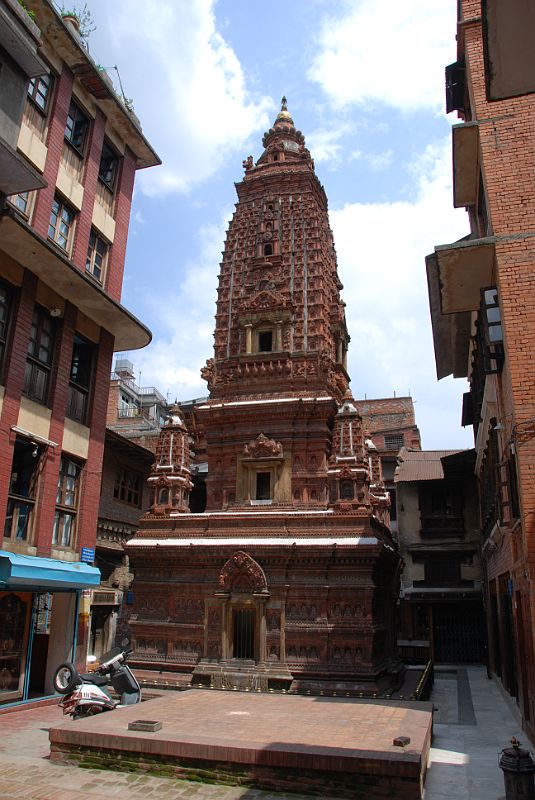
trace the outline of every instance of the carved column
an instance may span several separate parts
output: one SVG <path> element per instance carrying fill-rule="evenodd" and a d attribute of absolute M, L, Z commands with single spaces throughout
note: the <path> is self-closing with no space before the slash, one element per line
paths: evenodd
<path fill-rule="evenodd" d="M 252 324 L 247 324 L 245 325 L 246 337 L 246 353 L 248 354 L 252 353 Z"/>
<path fill-rule="evenodd" d="M 281 319 L 276 321 L 275 342 L 275 351 L 280 352 L 282 349 L 282 323 Z"/>

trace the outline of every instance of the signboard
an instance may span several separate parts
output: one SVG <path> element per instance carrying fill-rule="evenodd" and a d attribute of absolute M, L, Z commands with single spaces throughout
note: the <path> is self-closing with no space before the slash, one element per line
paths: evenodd
<path fill-rule="evenodd" d="M 95 559 L 95 550 L 92 548 L 88 548 L 82 547 L 81 552 L 81 562 L 93 563 Z"/>

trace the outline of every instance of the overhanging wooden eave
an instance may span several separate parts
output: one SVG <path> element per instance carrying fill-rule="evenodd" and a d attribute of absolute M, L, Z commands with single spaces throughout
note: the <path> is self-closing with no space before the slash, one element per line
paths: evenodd
<path fill-rule="evenodd" d="M 61 254 L 59 248 L 39 235 L 13 209 L 7 208 L 0 219 L 0 252 L 4 252 L 13 260 L 36 275 L 40 280 L 83 312 L 87 317 L 106 330 L 114 337 L 114 350 L 119 351 L 137 349 L 144 347 L 151 342 L 152 335 L 149 329 L 125 308 L 113 299 L 89 278 L 72 264 L 66 255 Z"/>

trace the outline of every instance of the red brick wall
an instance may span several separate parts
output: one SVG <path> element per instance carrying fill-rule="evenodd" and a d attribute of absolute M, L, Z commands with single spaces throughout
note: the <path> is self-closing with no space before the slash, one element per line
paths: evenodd
<path fill-rule="evenodd" d="M 85 265 L 92 220 L 95 197 L 103 142 L 104 140 L 105 118 L 101 111 L 97 109 L 95 119 L 91 125 L 90 136 L 87 147 L 87 154 L 83 181 L 84 191 L 82 206 L 76 222 L 75 236 L 73 248 L 73 262 L 81 270 L 85 272 Z"/>
<path fill-rule="evenodd" d="M 101 484 L 101 475 L 105 436 L 106 411 L 108 395 L 109 377 L 111 370 L 113 351 L 113 338 L 106 331 L 102 331 L 100 340 L 98 357 L 95 372 L 93 394 L 88 423 L 91 429 L 91 436 L 88 456 L 84 470 L 82 502 L 78 514 L 78 547 L 95 548 Z"/>
<path fill-rule="evenodd" d="M 44 177 L 48 185 L 37 192 L 33 218 L 33 226 L 40 235 L 47 237 L 52 203 L 55 193 L 58 173 L 64 142 L 65 127 L 72 94 L 73 76 L 69 68 L 65 67 L 58 79 L 50 114 L 47 141 L 47 157 L 44 172 Z"/>
<path fill-rule="evenodd" d="M 61 450 L 71 363 L 76 310 L 74 306 L 67 303 L 62 325 L 58 327 L 54 371 L 52 375 L 50 400 L 51 416 L 49 435 L 50 440 L 59 444 L 58 448 L 48 447 L 39 483 L 38 511 L 34 525 L 34 542 L 37 546 L 37 556 L 50 556 L 58 479 L 61 457 Z"/>
<path fill-rule="evenodd" d="M 119 301 L 121 297 L 122 285 L 132 198 L 135 174 L 135 156 L 127 147 L 124 156 L 121 162 L 116 193 L 115 218 L 116 224 L 114 241 L 109 254 L 106 284 L 106 290 L 113 298 Z"/>
<path fill-rule="evenodd" d="M 463 19 L 475 19 L 461 28 L 460 49 L 465 54 L 472 119 L 479 119 L 480 161 L 491 229 L 489 233 L 496 237 L 496 283 L 499 292 L 505 348 L 505 367 L 498 385 L 498 408 L 506 433 L 500 439 L 500 458 L 509 456 L 509 440 L 519 422 L 532 421 L 535 431 L 535 363 L 533 354 L 535 341 L 535 182 L 535 96 L 531 95 L 491 102 L 486 99 L 482 33 L 480 0 L 463 0 Z M 516 653 L 525 700 L 527 688 L 535 683 L 535 670 L 533 660 L 533 637 L 535 630 L 535 595 L 531 587 L 535 576 L 535 435 L 515 442 L 521 506 L 521 526 L 513 533 L 507 532 L 489 561 L 489 577 L 510 572 L 514 577 L 514 590 L 522 593 L 522 603 L 515 606 L 517 641 L 525 641 L 524 651 Z M 521 620 L 519 607 L 525 600 L 531 611 L 531 619 Z M 535 700 L 530 699 L 532 721 L 535 717 Z M 519 554 L 515 564 L 513 555 L 515 547 Z"/>
<path fill-rule="evenodd" d="M 14 305 L 10 329 L 11 338 L 6 349 L 6 357 L 3 373 L 3 382 L 5 389 L 0 425 L 0 435 L 3 443 L 0 449 L 0 510 L 2 526 L 6 508 L 12 464 L 15 435 L 11 430 L 12 426 L 17 424 L 24 378 L 26 359 L 37 285 L 37 280 L 31 272 L 25 271 L 19 296 L 14 298 Z"/>

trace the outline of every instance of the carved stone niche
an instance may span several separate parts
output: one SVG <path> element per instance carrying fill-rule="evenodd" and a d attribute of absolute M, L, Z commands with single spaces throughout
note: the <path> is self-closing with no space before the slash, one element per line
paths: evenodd
<path fill-rule="evenodd" d="M 268 505 L 273 503 L 286 502 L 290 501 L 291 485 L 291 472 L 290 457 L 284 456 L 282 443 L 269 438 L 261 432 L 256 439 L 244 445 L 242 454 L 237 463 L 237 498 L 239 502 L 251 505 Z"/>
<path fill-rule="evenodd" d="M 291 310 L 284 308 L 286 301 L 283 296 L 276 292 L 265 290 L 261 290 L 245 301 L 243 305 L 244 313 L 239 318 L 239 323 L 244 332 L 245 355 L 259 355 L 264 357 L 271 353 L 282 352 L 286 329 L 291 319 Z"/>

